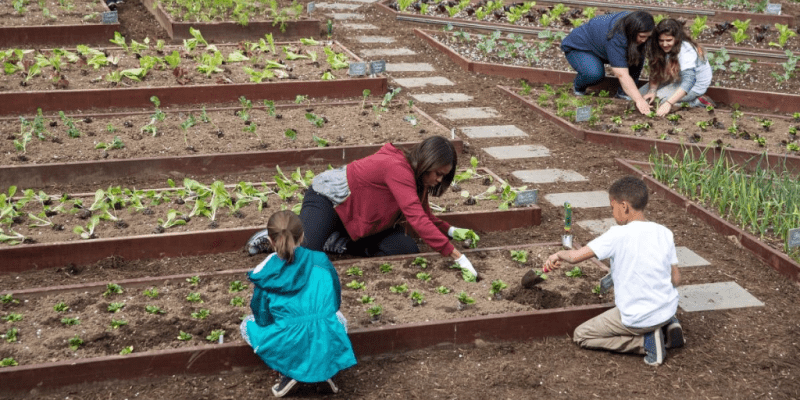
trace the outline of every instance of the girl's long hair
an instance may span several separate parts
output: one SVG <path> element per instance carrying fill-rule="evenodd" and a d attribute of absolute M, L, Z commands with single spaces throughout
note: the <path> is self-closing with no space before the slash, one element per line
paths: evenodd
<path fill-rule="evenodd" d="M 701 60 L 705 58 L 704 50 L 692 40 L 690 36 L 686 34 L 683 24 L 674 19 L 663 19 L 657 26 L 654 33 L 655 39 L 651 41 L 649 48 L 649 60 L 651 79 L 660 83 L 670 83 L 679 80 L 680 74 L 680 68 L 678 56 L 682 45 L 687 42 L 693 46 L 697 50 L 698 56 Z M 661 48 L 659 44 L 659 39 L 662 34 L 673 36 L 676 42 L 669 53 L 665 53 Z"/>
<path fill-rule="evenodd" d="M 648 32 L 652 32 L 656 26 L 652 15 L 644 11 L 634 11 L 616 22 L 613 28 L 607 35 L 607 40 L 611 40 L 617 32 L 622 32 L 627 39 L 627 61 L 629 66 L 639 65 L 641 61 L 644 50 L 648 42 L 652 42 L 652 38 L 649 38 L 648 41 L 641 45 L 637 45 L 637 37 L 639 33 Z"/>
<path fill-rule="evenodd" d="M 441 196 L 449 187 L 453 180 L 457 165 L 457 155 L 454 147 L 450 141 L 443 137 L 439 136 L 431 136 L 413 147 L 404 153 L 414 173 L 418 198 L 423 202 L 428 193 L 433 196 Z M 446 175 L 442 177 L 442 181 L 431 189 L 426 193 L 423 179 L 426 172 L 438 169 L 446 165 L 451 165 L 451 171 Z"/>
<path fill-rule="evenodd" d="M 295 213 L 289 210 L 279 211 L 271 215 L 267 225 L 268 235 L 271 240 L 277 255 L 289 265 L 294 261 L 295 248 L 298 247 L 303 235 L 303 229 L 301 220 Z"/>

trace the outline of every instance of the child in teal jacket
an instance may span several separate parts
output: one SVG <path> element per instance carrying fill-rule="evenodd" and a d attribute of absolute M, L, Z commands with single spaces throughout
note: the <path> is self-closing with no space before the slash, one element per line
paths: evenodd
<path fill-rule="evenodd" d="M 282 380 L 271 389 L 276 397 L 283 397 L 299 382 L 327 382 L 335 393 L 339 391 L 331 378 L 340 371 L 356 364 L 352 346 L 346 332 L 344 317 L 338 312 L 341 301 L 340 283 L 337 272 L 325 254 L 297 246 L 303 239 L 302 223 L 295 213 L 287 210 L 272 214 L 267 226 L 269 240 L 276 252 L 271 254 L 247 275 L 255 286 L 251 304 L 253 314 L 242 322 L 242 335 L 267 365 L 282 374 Z"/>

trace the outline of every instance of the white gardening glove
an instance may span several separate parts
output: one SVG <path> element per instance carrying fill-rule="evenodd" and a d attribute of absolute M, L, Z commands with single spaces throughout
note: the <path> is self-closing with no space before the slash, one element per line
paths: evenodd
<path fill-rule="evenodd" d="M 459 265 L 462 269 L 465 269 L 471 273 L 477 278 L 478 274 L 471 262 L 467 259 L 466 255 L 462 254 L 459 258 L 455 260 Z"/>
<path fill-rule="evenodd" d="M 456 229 L 460 229 L 453 226 L 452 226 L 448 229 L 447 234 L 447 236 L 452 239 L 454 237 L 454 233 Z"/>

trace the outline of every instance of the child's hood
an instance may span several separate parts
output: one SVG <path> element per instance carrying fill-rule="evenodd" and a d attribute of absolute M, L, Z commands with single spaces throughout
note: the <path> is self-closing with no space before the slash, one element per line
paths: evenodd
<path fill-rule="evenodd" d="M 295 248 L 294 260 L 291 264 L 287 264 L 285 260 L 280 259 L 275 253 L 262 269 L 256 273 L 252 272 L 248 273 L 248 277 L 253 284 L 264 290 L 275 293 L 287 293 L 296 292 L 305 286 L 309 279 L 314 264 L 313 253 L 307 249 L 300 247 Z"/>

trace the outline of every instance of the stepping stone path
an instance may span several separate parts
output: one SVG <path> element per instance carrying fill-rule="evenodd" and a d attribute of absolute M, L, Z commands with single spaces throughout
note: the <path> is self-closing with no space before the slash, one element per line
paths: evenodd
<path fill-rule="evenodd" d="M 395 42 L 395 38 L 391 37 L 381 36 L 360 36 L 356 38 L 360 43 L 391 43 Z"/>
<path fill-rule="evenodd" d="M 334 20 L 351 20 L 353 19 L 358 20 L 362 20 L 366 17 L 362 14 L 348 13 L 333 13 L 329 14 L 326 15 L 331 16 Z"/>
<path fill-rule="evenodd" d="M 363 6 L 363 4 L 354 4 L 332 3 L 316 3 L 315 7 L 321 9 L 344 10 L 354 10 L 359 8 Z"/>
<path fill-rule="evenodd" d="M 394 56 L 415 55 L 416 53 L 410 49 L 404 48 L 394 48 L 392 49 L 366 49 L 361 51 L 361 54 L 365 57 L 388 56 Z"/>
<path fill-rule="evenodd" d="M 411 88 L 420 87 L 424 87 L 428 85 L 435 86 L 452 86 L 455 84 L 446 78 L 442 77 L 429 77 L 427 78 L 424 77 L 420 78 L 397 78 L 393 80 L 400 86 Z"/>
<path fill-rule="evenodd" d="M 525 137 L 529 135 L 513 125 L 495 125 L 493 126 L 485 126 L 465 127 L 461 128 L 461 131 L 470 138 L 489 138 L 512 137 Z"/>
<path fill-rule="evenodd" d="M 610 207 L 610 203 L 607 191 L 590 191 L 588 192 L 558 193 L 545 195 L 544 198 L 554 206 L 562 207 L 565 202 L 569 202 L 573 208 L 589 208 Z"/>
<path fill-rule="evenodd" d="M 735 282 L 721 282 L 715 283 L 679 286 L 679 306 L 684 310 L 688 312 L 714 310 L 749 307 L 757 307 L 764 306 L 764 303 L 760 301 Z"/>
<path fill-rule="evenodd" d="M 501 146 L 484 148 L 483 150 L 496 159 L 521 159 L 528 158 L 549 157 L 550 155 L 549 149 L 540 145 L 522 145 L 520 146 Z"/>
<path fill-rule="evenodd" d="M 576 172 L 571 170 L 551 169 L 541 169 L 539 170 L 530 170 L 514 171 L 512 174 L 524 182 L 529 183 L 544 183 L 567 182 L 572 182 L 585 181 L 588 179 Z"/>
<path fill-rule="evenodd" d="M 488 107 L 469 107 L 467 108 L 456 108 L 446 109 L 444 113 L 440 113 L 439 115 L 450 120 L 467 119 L 476 119 L 495 118 L 501 116 L 494 108 Z"/>
<path fill-rule="evenodd" d="M 677 257 L 679 261 L 678 267 L 689 267 L 706 266 L 711 265 L 709 262 L 688 248 L 686 247 L 676 247 Z"/>
<path fill-rule="evenodd" d="M 598 236 L 605 232 L 613 226 L 617 225 L 614 218 L 605 218 L 607 219 L 596 220 L 592 220 L 578 221 L 577 225 L 587 230 L 593 234 Z"/>
<path fill-rule="evenodd" d="M 435 70 L 431 64 L 425 63 L 388 63 L 386 66 L 386 72 L 434 72 Z M 417 96 L 412 95 L 413 98 Z"/>
<path fill-rule="evenodd" d="M 438 93 L 436 94 L 412 94 L 411 97 L 420 102 L 427 103 L 439 103 L 462 102 L 472 101 L 473 97 L 465 94 L 457 93 Z M 389 70 L 389 66 L 387 64 L 387 70 Z"/>
<path fill-rule="evenodd" d="M 367 30 L 378 29 L 378 27 L 374 25 L 370 24 L 345 23 L 342 23 L 340 26 L 346 29 L 363 30 Z"/>

